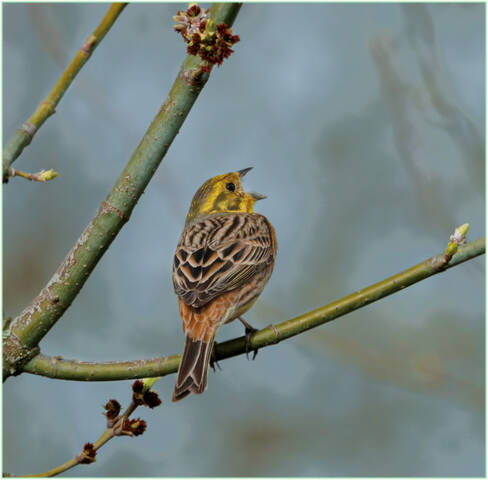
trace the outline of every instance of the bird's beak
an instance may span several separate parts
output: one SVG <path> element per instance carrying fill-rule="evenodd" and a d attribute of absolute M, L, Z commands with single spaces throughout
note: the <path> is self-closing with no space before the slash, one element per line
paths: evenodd
<path fill-rule="evenodd" d="M 253 197 L 255 201 L 261 200 L 267 198 L 267 196 L 253 191 L 254 192 L 247 192 L 248 194 L 249 195 Z M 237 173 L 239 174 L 240 178 L 244 177 L 253 167 L 249 167 L 238 171 Z"/>
<path fill-rule="evenodd" d="M 252 170 L 253 167 L 250 167 L 240 170 L 237 172 L 241 178 L 245 176 L 250 170 Z"/>
<path fill-rule="evenodd" d="M 256 201 L 264 199 L 268 198 L 266 197 L 268 196 L 252 191 L 254 192 L 249 192 L 249 196 L 250 194 L 255 200 Z"/>

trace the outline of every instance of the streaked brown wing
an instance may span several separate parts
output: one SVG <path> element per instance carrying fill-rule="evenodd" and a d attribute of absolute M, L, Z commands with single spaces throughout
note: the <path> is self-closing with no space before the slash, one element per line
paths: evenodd
<path fill-rule="evenodd" d="M 188 305 L 195 307 L 201 307 L 220 294 L 235 289 L 250 280 L 254 275 L 274 262 L 275 250 L 275 240 L 265 217 L 258 214 L 224 214 L 210 217 L 185 229 L 176 250 L 173 267 L 173 281 L 176 294 Z"/>

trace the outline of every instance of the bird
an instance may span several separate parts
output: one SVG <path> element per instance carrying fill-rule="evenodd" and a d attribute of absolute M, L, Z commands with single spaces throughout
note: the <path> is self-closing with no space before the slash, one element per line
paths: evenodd
<path fill-rule="evenodd" d="M 241 317 L 255 302 L 272 274 L 277 250 L 277 242 L 274 228 L 266 217 L 253 211 L 255 202 L 268 197 L 256 192 L 246 192 L 242 185 L 242 179 L 253 167 L 216 176 L 208 180 L 198 189 L 193 198 L 187 215 L 184 228 L 176 248 L 173 263 L 172 275 L 174 290 L 178 298 L 179 310 L 185 335 L 185 342 L 172 399 L 177 402 L 192 393 L 201 395 L 205 390 L 217 332 L 221 326 L 238 318 L 246 328 L 246 353 L 248 352 L 250 333 L 257 331 Z"/>

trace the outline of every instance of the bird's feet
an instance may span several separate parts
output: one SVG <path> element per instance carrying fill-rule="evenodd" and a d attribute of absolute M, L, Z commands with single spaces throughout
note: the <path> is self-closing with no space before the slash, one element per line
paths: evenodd
<path fill-rule="evenodd" d="M 216 348 L 217 342 L 214 342 L 211 355 L 209 364 L 210 366 L 213 370 L 215 373 L 216 369 L 215 366 L 217 366 L 220 371 L 221 369 L 221 368 L 216 358 Z"/>
<path fill-rule="evenodd" d="M 249 361 L 249 352 L 252 351 L 253 355 L 252 360 L 255 360 L 256 356 L 257 356 L 258 350 L 257 348 L 251 350 L 251 336 L 253 333 L 259 331 L 253 327 L 243 319 L 240 316 L 239 319 L 244 326 L 245 328 L 246 350 L 246 356 Z"/>

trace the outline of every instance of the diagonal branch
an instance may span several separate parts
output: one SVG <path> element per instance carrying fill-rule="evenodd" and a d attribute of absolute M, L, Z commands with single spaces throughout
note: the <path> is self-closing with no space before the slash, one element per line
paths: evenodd
<path fill-rule="evenodd" d="M 458 248 L 457 252 L 450 258 L 443 253 L 428 259 L 404 271 L 320 308 L 274 326 L 269 326 L 253 334 L 251 338 L 251 349 L 260 348 L 275 344 L 347 314 L 436 274 L 483 254 L 485 250 L 485 238 L 480 238 Z M 30 373 L 58 379 L 86 381 L 99 381 L 120 380 L 168 375 L 176 372 L 180 362 L 180 355 L 132 362 L 111 362 L 101 363 L 81 362 L 73 360 L 64 360 L 60 358 L 38 355 L 25 365 L 24 371 Z M 239 337 L 216 345 L 216 359 L 220 360 L 246 353 L 245 337 Z"/>
<path fill-rule="evenodd" d="M 3 371 L 4 380 L 11 375 L 21 373 L 23 365 L 39 351 L 37 345 L 70 305 L 80 291 L 85 282 L 124 224 L 128 221 L 133 209 L 180 129 L 186 117 L 208 79 L 209 73 L 202 68 L 203 61 L 198 57 L 188 55 L 182 66 L 169 94 L 125 168 L 106 199 L 102 202 L 97 213 L 81 235 L 49 282 L 25 310 L 11 322 L 4 334 L 3 349 L 4 360 Z M 212 6 L 210 15 L 218 23 L 223 22 L 231 26 L 240 8 L 240 4 L 230 3 L 217 3 Z"/>
<path fill-rule="evenodd" d="M 31 117 L 19 128 L 16 131 L 5 147 L 3 154 L 3 182 L 7 184 L 9 177 L 14 176 L 13 172 L 10 168 L 15 159 L 20 155 L 25 147 L 30 144 L 35 134 L 42 125 L 55 111 L 57 105 L 72 82 L 78 73 L 90 57 L 92 53 L 110 29 L 124 8 L 126 7 L 127 3 L 114 3 L 110 7 L 101 22 L 84 44 L 78 51 L 69 65 L 58 80 L 49 94 L 39 105 Z"/>

